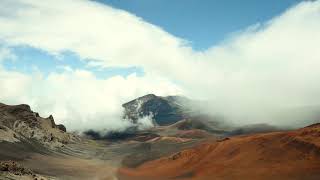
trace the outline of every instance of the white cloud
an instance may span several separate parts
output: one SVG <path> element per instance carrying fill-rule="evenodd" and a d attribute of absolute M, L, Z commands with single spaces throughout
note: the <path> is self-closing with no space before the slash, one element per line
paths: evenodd
<path fill-rule="evenodd" d="M 39 111 L 42 116 L 48 116 L 52 113 L 58 123 L 64 123 L 69 129 L 76 130 L 80 130 L 92 128 L 99 129 L 107 129 L 112 130 L 120 128 L 128 124 L 121 120 L 122 110 L 122 104 L 138 96 L 153 92 L 160 94 L 172 94 L 181 93 L 181 90 L 175 85 L 163 79 L 151 79 L 147 77 L 137 77 L 134 73 L 125 78 L 120 76 L 115 76 L 108 79 L 97 79 L 91 72 L 83 70 L 69 70 L 60 74 L 52 73 L 45 77 L 40 74 L 26 75 L 20 73 L 8 72 L 2 69 L 0 72 L 0 82 L 1 101 L 7 103 L 12 104 L 25 103 L 30 104 L 33 109 Z"/>
<path fill-rule="evenodd" d="M 224 105 L 222 109 L 232 116 L 242 115 L 241 121 L 259 122 L 263 121 L 277 123 L 284 123 L 279 120 L 271 120 L 270 109 L 302 106 L 319 106 L 319 102 L 316 98 L 320 96 L 320 86 L 317 81 L 320 77 L 320 47 L 317 45 L 320 41 L 320 1 L 314 2 L 304 2 L 290 9 L 281 15 L 256 28 L 245 31 L 224 44 L 211 48 L 205 53 L 203 58 L 211 59 L 215 62 L 211 69 L 219 76 L 213 78 L 213 88 L 209 88 L 212 92 L 216 94 L 215 99 L 219 106 Z M 301 122 L 294 122 L 292 120 L 291 124 L 298 124 Z M 257 113 L 257 117 L 251 116 Z"/>
<path fill-rule="evenodd" d="M 0 40 L 11 46 L 18 45 L 27 45 L 44 50 L 53 54 L 58 54 L 66 50 L 74 52 L 84 59 L 90 61 L 89 65 L 102 66 L 135 66 L 142 67 L 146 73 L 145 77 L 137 77 L 133 75 L 127 78 L 115 77 L 105 80 L 96 79 L 90 72 L 77 70 L 65 72 L 61 74 L 51 74 L 48 78 L 43 77 L 29 84 L 27 79 L 34 78 L 34 75 L 19 75 L 30 88 L 20 94 L 15 92 L 16 97 L 27 97 L 35 105 L 43 103 L 48 105 L 41 105 L 41 110 L 56 113 L 58 117 L 64 121 L 73 117 L 79 118 L 79 122 L 94 119 L 101 119 L 115 113 L 122 100 L 132 98 L 145 92 L 149 92 L 166 94 L 184 91 L 187 95 L 199 98 L 210 98 L 215 102 L 211 107 L 244 122 L 259 122 L 269 121 L 266 116 L 261 119 L 257 119 L 262 114 L 266 114 L 266 109 L 291 106 L 319 105 L 317 98 L 320 94 L 320 86 L 318 82 L 320 75 L 319 67 L 320 63 L 320 1 L 310 2 L 303 2 L 264 24 L 251 27 L 236 35 L 222 43 L 202 52 L 195 52 L 183 40 L 173 36 L 158 27 L 148 23 L 129 13 L 94 2 L 81 0 L 71 1 L 2 0 L 0 4 Z M 13 99 L 12 95 L 0 95 L 1 99 Z M 164 78 L 158 82 L 159 76 Z M 110 113 L 103 112 L 107 108 Z M 107 101 L 102 104 L 99 100 Z M 6 81 L 2 77 L 0 81 Z M 11 85 L 5 88 L 15 87 Z"/>

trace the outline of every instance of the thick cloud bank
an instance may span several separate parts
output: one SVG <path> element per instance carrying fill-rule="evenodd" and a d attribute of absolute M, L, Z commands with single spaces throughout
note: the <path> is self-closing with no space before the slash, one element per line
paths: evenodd
<path fill-rule="evenodd" d="M 63 123 L 71 130 L 99 129 L 114 130 L 123 129 L 130 125 L 127 121 L 121 120 L 122 112 L 122 104 L 142 94 L 153 92 L 160 94 L 171 94 L 180 93 L 179 88 L 161 79 L 140 78 L 133 74 L 125 78 L 120 76 L 116 76 L 105 80 L 98 79 L 91 73 L 87 71 L 77 70 L 68 71 L 61 74 L 52 73 L 47 77 L 37 74 L 27 75 L 19 73 L 8 72 L 0 68 L 0 77 L 1 81 L 0 85 L 1 101 L 12 104 L 27 103 L 31 105 L 34 110 L 39 111 L 41 115 L 46 116 L 53 114 L 57 122 Z"/>
<path fill-rule="evenodd" d="M 220 44 L 201 52 L 195 51 L 185 41 L 170 34 L 158 27 L 148 23 L 130 13 L 112 8 L 95 2 L 82 0 L 72 1 L 66 0 L 62 1 L 50 0 L 43 1 L 29 0 L 3 0 L 0 4 L 0 41 L 3 45 L 0 51 L 0 58 L 20 60 L 7 49 L 22 45 L 37 48 L 54 55 L 60 55 L 66 51 L 74 52 L 91 66 L 105 67 L 124 66 L 136 66 L 144 69 L 146 75 L 139 77 L 134 74 L 127 77 L 116 76 L 106 79 L 99 79 L 91 72 L 79 69 L 67 69 L 61 73 L 50 73 L 47 77 L 36 71 L 32 74 L 26 74 L 0 69 L 0 100 L 9 103 L 29 103 L 39 112 L 47 115 L 53 113 L 58 122 L 64 123 L 71 129 L 101 128 L 120 129 L 127 124 L 119 119 L 121 112 L 121 103 L 146 93 L 155 93 L 159 95 L 182 94 L 195 98 L 208 99 L 212 102 L 207 109 L 222 114 L 235 123 L 257 123 L 266 122 L 274 124 L 304 124 L 308 115 L 296 118 L 287 115 L 297 113 L 297 109 L 313 108 L 319 106 L 320 88 L 319 80 L 320 76 L 320 1 L 309 1 L 303 2 L 267 22 L 254 25 L 230 37 Z"/>

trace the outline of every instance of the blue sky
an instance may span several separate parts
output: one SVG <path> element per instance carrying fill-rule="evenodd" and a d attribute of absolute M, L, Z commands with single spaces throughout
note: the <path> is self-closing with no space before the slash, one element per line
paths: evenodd
<path fill-rule="evenodd" d="M 253 0 L 239 1 L 205 0 L 201 1 L 195 0 L 183 0 L 185 1 L 174 0 L 98 0 L 98 2 L 120 9 L 127 11 L 137 16 L 150 23 L 160 27 L 171 34 L 189 41 L 193 49 L 198 50 L 204 50 L 220 42 L 233 33 L 244 29 L 249 26 L 267 21 L 273 17 L 279 15 L 287 9 L 300 1 L 294 0 L 275 0 L 261 1 Z M 63 53 L 60 57 L 53 56 L 44 51 L 27 46 L 13 48 L 13 52 L 19 59 L 19 61 L 5 61 L 3 65 L 8 69 L 26 73 L 30 73 L 34 71 L 36 66 L 40 70 L 45 74 L 61 70 L 61 66 L 68 66 L 72 68 L 79 68 L 86 69 L 91 71 L 101 78 L 105 78 L 117 75 L 127 76 L 135 71 L 138 75 L 143 75 L 143 69 L 137 67 L 121 68 L 111 68 L 99 69 L 92 67 L 88 67 L 86 62 L 80 59 L 77 55 L 70 52 Z"/>
<path fill-rule="evenodd" d="M 73 69 L 82 69 L 87 70 L 95 74 L 98 78 L 102 78 L 102 79 L 114 76 L 116 75 L 127 76 L 133 73 L 135 73 L 139 76 L 143 75 L 144 73 L 142 69 L 137 67 L 119 68 L 114 67 L 104 68 L 100 68 L 93 66 L 89 66 L 86 61 L 82 60 L 77 54 L 67 51 L 57 56 L 53 55 L 41 50 L 27 46 L 19 46 L 11 49 L 12 53 L 16 56 L 16 59 L 10 60 L 4 60 L 3 65 L 6 69 L 25 73 L 30 74 L 36 71 L 41 71 L 45 76 L 52 72 L 60 72 L 66 70 L 63 68 L 67 67 Z"/>
<path fill-rule="evenodd" d="M 285 11 L 289 7 L 290 7 L 302 1 L 296 0 L 214 0 L 131 0 L 96 0 L 99 2 L 104 3 L 113 7 L 125 10 L 142 18 L 146 21 L 161 27 L 168 32 L 176 36 L 190 41 L 193 48 L 197 50 L 204 50 L 226 38 L 229 34 L 244 29 L 249 26 L 267 21 L 273 17 L 278 15 Z"/>

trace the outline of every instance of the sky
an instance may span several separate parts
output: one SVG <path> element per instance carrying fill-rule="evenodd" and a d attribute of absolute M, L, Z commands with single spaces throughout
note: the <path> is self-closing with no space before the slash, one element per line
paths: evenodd
<path fill-rule="evenodd" d="M 296 0 L 270 1 L 265 1 L 247 0 L 243 2 L 225 1 L 203 1 L 200 3 L 195 0 L 180 1 L 156 0 L 152 1 L 146 0 L 134 0 L 130 1 L 124 0 L 98 0 L 97 2 L 104 4 L 111 7 L 124 10 L 141 18 L 145 21 L 158 26 L 164 30 L 175 36 L 183 39 L 189 43 L 193 50 L 205 50 L 216 44 L 217 44 L 241 30 L 253 25 L 264 22 L 280 14 L 287 9 L 301 1 Z M 39 67 L 41 71 L 47 74 L 54 71 L 59 71 L 59 67 L 67 65 L 73 68 L 86 68 L 93 72 L 98 76 L 102 78 L 110 77 L 114 75 L 119 75 L 126 76 L 134 72 L 140 75 L 143 74 L 143 69 L 138 67 L 122 68 L 113 67 L 102 70 L 86 67 L 86 64 L 75 54 L 71 52 L 64 53 L 62 61 L 58 58 L 38 49 L 27 46 L 23 46 L 14 49 L 14 53 L 18 55 L 21 60 L 18 64 L 14 61 L 7 61 L 3 64 L 6 68 L 29 73 L 34 71 L 35 67 Z M 40 59 L 46 59 L 44 62 Z"/>
<path fill-rule="evenodd" d="M 200 2 L 196 0 L 186 0 L 182 1 L 176 0 L 130 0 L 96 0 L 99 2 L 104 3 L 113 7 L 125 10 L 140 17 L 145 21 L 159 26 L 169 33 L 186 40 L 190 42 L 193 49 L 200 50 L 204 50 L 224 40 L 227 36 L 247 27 L 258 23 L 262 23 L 270 19 L 275 16 L 279 15 L 288 8 L 300 2 L 299 0 L 271 0 L 267 1 L 249 0 L 240 1 L 224 0 L 203 0 Z"/>
<path fill-rule="evenodd" d="M 280 109 L 318 106 L 317 98 L 320 94 L 319 78 L 320 40 L 320 1 L 295 1 L 291 0 L 271 1 L 198 1 L 160 1 L 134 0 L 130 1 L 116 0 L 93 1 L 83 0 L 49 0 L 45 1 L 29 0 L 1 0 L 0 8 L 0 102 L 11 104 L 27 103 L 42 116 L 53 115 L 58 123 L 64 123 L 69 129 L 82 131 L 86 129 L 103 128 L 108 130 L 125 128 L 129 124 L 120 118 L 122 111 L 121 104 L 148 93 L 160 95 L 182 95 L 197 99 L 204 99 L 212 102 L 207 111 L 223 114 L 234 123 L 245 124 L 252 123 L 289 124 L 307 124 L 304 120 L 309 118 L 285 119 L 280 120 L 274 117 Z"/>

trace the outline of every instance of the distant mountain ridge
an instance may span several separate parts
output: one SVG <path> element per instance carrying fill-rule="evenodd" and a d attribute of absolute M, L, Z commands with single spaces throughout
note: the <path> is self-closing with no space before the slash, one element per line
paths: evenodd
<path fill-rule="evenodd" d="M 140 118 L 146 116 L 153 116 L 154 121 L 158 125 L 168 125 L 173 124 L 183 119 L 191 116 L 190 113 L 191 110 L 189 106 L 194 102 L 186 97 L 180 96 L 169 96 L 163 97 L 152 94 L 149 94 L 135 99 L 122 105 L 125 110 L 124 113 L 124 118 L 132 120 L 130 121 L 136 122 Z"/>

